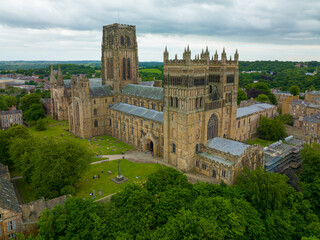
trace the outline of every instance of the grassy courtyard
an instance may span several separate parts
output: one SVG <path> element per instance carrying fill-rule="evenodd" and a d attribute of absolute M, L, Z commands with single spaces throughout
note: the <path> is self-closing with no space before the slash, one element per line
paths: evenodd
<path fill-rule="evenodd" d="M 117 192 L 121 190 L 129 183 L 138 182 L 142 182 L 146 180 L 149 175 L 154 172 L 161 167 L 163 167 L 162 165 L 154 164 L 140 163 L 136 163 L 123 159 L 121 162 L 121 174 L 129 179 L 127 181 L 121 184 L 117 184 L 110 180 L 110 179 L 115 177 L 118 173 L 118 161 L 112 161 L 98 164 L 90 165 L 89 169 L 85 173 L 79 182 L 76 186 L 76 196 L 87 198 L 91 198 L 90 197 L 89 193 L 95 190 L 96 200 L 101 198 Z M 100 178 L 93 179 L 93 175 L 100 176 Z M 112 172 L 112 174 L 108 174 L 108 170 Z"/>
<path fill-rule="evenodd" d="M 247 143 L 251 145 L 256 144 L 258 144 L 264 147 L 265 147 L 273 143 L 274 143 L 274 141 L 270 141 L 258 138 L 254 139 L 251 139 L 247 140 Z"/>
<path fill-rule="evenodd" d="M 112 137 L 106 135 L 92 138 L 90 139 L 81 139 L 76 137 L 72 134 L 67 131 L 69 127 L 67 121 L 58 121 L 54 120 L 49 117 L 46 118 L 48 125 L 48 129 L 44 131 L 36 131 L 34 127 L 30 127 L 30 132 L 35 136 L 44 138 L 48 138 L 52 137 L 58 140 L 61 139 L 72 139 L 78 143 L 83 145 L 84 147 L 88 147 L 94 154 L 103 155 L 120 154 L 125 152 L 133 148 L 133 147 L 118 140 Z"/>

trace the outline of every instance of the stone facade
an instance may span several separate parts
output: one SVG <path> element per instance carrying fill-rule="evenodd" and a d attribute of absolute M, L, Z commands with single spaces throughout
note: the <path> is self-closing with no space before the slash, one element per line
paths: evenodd
<path fill-rule="evenodd" d="M 318 114 L 315 114 L 307 116 L 301 116 L 297 119 L 294 120 L 294 127 L 295 127 L 302 130 L 305 135 L 307 142 L 311 144 L 312 142 L 320 143 L 320 113 L 316 113 Z"/>
<path fill-rule="evenodd" d="M 6 129 L 10 128 L 13 124 L 17 124 L 21 125 L 23 124 L 22 111 L 20 110 L 13 110 L 9 111 L 1 111 L 0 114 L 0 129 Z"/>
<path fill-rule="evenodd" d="M 15 239 L 15 233 L 22 232 L 23 228 L 22 223 L 22 214 L 15 192 L 13 185 L 10 181 L 10 176 L 8 170 L 5 166 L 1 165 L 0 168 L 1 172 L 0 179 L 0 240 Z"/>
<path fill-rule="evenodd" d="M 233 139 L 227 141 L 239 140 L 243 141 L 251 137 L 255 133 L 256 125 L 250 127 L 250 121 L 256 122 L 260 115 L 274 116 L 273 106 L 268 104 L 266 108 L 257 108 L 238 117 L 237 101 L 238 81 L 238 53 L 234 53 L 234 59 L 227 60 L 225 49 L 219 58 L 217 51 L 211 59 L 208 48 L 192 60 L 189 47 L 184 50 L 183 59 L 170 59 L 166 48 L 164 54 L 164 74 L 163 87 L 159 84 L 155 87 L 139 85 L 138 66 L 138 53 L 135 26 L 114 24 L 103 27 L 101 79 L 88 79 L 83 76 L 73 76 L 71 80 L 62 80 L 60 68 L 56 80 L 53 69 L 50 77 L 52 98 L 52 118 L 61 120 L 69 119 L 69 131 L 78 137 L 87 138 L 107 134 L 133 145 L 144 151 L 152 151 L 155 155 L 163 157 L 165 161 L 185 172 L 196 168 L 196 160 L 207 161 L 199 155 L 205 152 L 234 163 L 231 168 L 225 169 L 228 177 L 221 173 L 225 182 L 232 184 L 237 173 L 245 166 L 249 166 L 254 169 L 262 162 L 251 156 L 244 160 L 244 155 L 219 155 L 220 153 L 205 147 L 209 141 L 218 137 Z M 246 148 L 245 155 L 250 156 L 257 155 L 260 160 L 263 153 L 255 146 Z M 244 120 L 249 124 L 247 128 L 240 130 L 236 125 Z M 212 175 L 201 170 L 205 175 Z M 246 165 L 245 161 L 251 162 Z"/>
<path fill-rule="evenodd" d="M 278 115 L 277 111 L 277 107 L 273 105 L 264 103 L 258 103 L 253 105 L 241 108 L 238 108 L 237 112 L 236 127 L 235 125 L 237 134 L 235 136 L 235 140 L 240 141 L 244 141 L 251 138 L 256 136 L 257 134 L 257 130 L 260 119 L 264 116 L 265 117 L 273 118 Z"/>
<path fill-rule="evenodd" d="M 315 114 L 320 113 L 320 105 L 316 105 L 309 102 L 304 101 L 304 100 L 299 99 L 297 100 L 293 100 L 289 105 L 289 112 L 287 112 L 293 116 L 293 118 L 298 118 L 301 116 L 309 116 Z"/>

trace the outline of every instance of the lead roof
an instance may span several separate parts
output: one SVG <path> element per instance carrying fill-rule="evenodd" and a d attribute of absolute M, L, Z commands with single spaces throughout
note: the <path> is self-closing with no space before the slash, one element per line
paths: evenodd
<path fill-rule="evenodd" d="M 129 115 L 137 116 L 143 118 L 163 123 L 163 112 L 157 111 L 152 109 L 148 109 L 143 107 L 139 107 L 137 106 L 131 105 L 124 103 L 116 103 L 109 108 L 111 109 L 128 114 Z"/>
<path fill-rule="evenodd" d="M 153 99 L 154 100 L 163 101 L 163 88 L 157 87 L 152 87 L 148 86 L 131 84 L 127 84 L 122 90 L 122 93 L 126 95 L 136 96 L 137 97 Z"/>

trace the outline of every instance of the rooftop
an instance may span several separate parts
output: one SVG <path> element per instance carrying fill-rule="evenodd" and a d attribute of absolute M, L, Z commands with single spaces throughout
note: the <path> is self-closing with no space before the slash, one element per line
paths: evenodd
<path fill-rule="evenodd" d="M 211 160 L 217 162 L 228 166 L 229 167 L 235 164 L 234 163 L 234 162 L 227 160 L 223 158 L 210 153 L 204 152 L 199 154 L 200 156 Z"/>
<path fill-rule="evenodd" d="M 9 111 L 2 111 L 1 110 L 0 115 L 4 115 L 15 114 L 22 113 L 22 110 L 13 110 Z"/>
<path fill-rule="evenodd" d="M 128 84 L 122 89 L 122 93 L 126 95 L 136 96 L 138 97 L 147 98 L 160 101 L 163 101 L 163 88 L 154 87 L 139 85 L 132 84 Z"/>
<path fill-rule="evenodd" d="M 312 90 L 313 91 L 309 92 L 309 94 L 316 95 L 320 95 L 320 91 Z"/>
<path fill-rule="evenodd" d="M 102 86 L 102 79 L 100 78 L 90 78 L 89 81 L 89 85 L 90 89 L 92 87 L 97 87 Z M 65 87 L 67 88 L 71 88 L 71 80 L 69 79 L 65 79 L 64 82 Z"/>
<path fill-rule="evenodd" d="M 250 145 L 239 142 L 233 140 L 218 137 L 208 140 L 206 146 L 210 148 L 233 155 L 238 156 L 242 155 L 246 149 L 250 147 Z"/>
<path fill-rule="evenodd" d="M 15 191 L 14 190 L 13 184 L 11 183 L 7 180 L 3 178 L 0 178 L 0 208 L 4 209 L 8 209 L 17 213 L 20 213 L 21 211 L 20 206 L 19 206 Z"/>
<path fill-rule="evenodd" d="M 125 103 L 117 103 L 113 105 L 109 108 L 120 112 L 122 112 L 131 115 L 136 116 L 147 119 L 163 123 L 163 112 L 136 106 L 127 104 Z"/>
<path fill-rule="evenodd" d="M 106 85 L 102 86 L 90 87 L 89 92 L 90 90 L 90 97 L 100 97 L 109 96 L 113 96 L 113 91 L 112 91 L 110 86 L 109 85 Z"/>
<path fill-rule="evenodd" d="M 276 107 L 275 106 L 270 104 L 264 103 L 259 103 L 245 107 L 239 108 L 237 110 L 237 118 L 241 118 L 241 117 L 255 113 L 266 110 L 272 108 Z"/>
<path fill-rule="evenodd" d="M 317 114 L 316 114 L 308 116 L 303 117 L 303 121 L 315 123 L 318 123 L 320 119 L 320 113 L 319 113 Z"/>

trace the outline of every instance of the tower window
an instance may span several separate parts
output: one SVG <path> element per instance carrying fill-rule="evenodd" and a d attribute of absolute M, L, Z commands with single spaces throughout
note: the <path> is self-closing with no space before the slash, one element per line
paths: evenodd
<path fill-rule="evenodd" d="M 155 105 L 156 104 L 152 103 L 152 109 L 155 110 Z"/>
<path fill-rule="evenodd" d="M 125 124 L 123 124 L 123 131 L 125 131 Z"/>
<path fill-rule="evenodd" d="M 110 118 L 109 120 L 109 126 L 113 125 L 112 124 L 112 122 Z"/>
<path fill-rule="evenodd" d="M 195 152 L 198 153 L 199 151 L 199 144 L 196 144 L 196 147 Z"/>
<path fill-rule="evenodd" d="M 141 102 L 141 107 L 144 107 L 144 101 Z"/>
<path fill-rule="evenodd" d="M 126 61 L 124 57 L 123 60 L 123 67 L 122 65 L 123 70 L 122 68 L 123 74 L 122 72 L 123 76 L 123 80 L 127 79 L 126 78 Z"/>
<path fill-rule="evenodd" d="M 97 115 L 97 109 L 94 109 L 94 115 Z"/>
<path fill-rule="evenodd" d="M 130 72 L 131 74 L 130 69 L 130 58 L 128 58 L 127 61 L 127 79 L 130 79 L 131 77 L 131 75 Z"/>
<path fill-rule="evenodd" d="M 202 169 L 205 170 L 206 170 L 207 166 L 206 164 L 202 164 Z"/>
<path fill-rule="evenodd" d="M 173 99 L 174 98 L 170 97 L 170 106 L 173 107 Z"/>
<path fill-rule="evenodd" d="M 96 100 L 94 100 L 94 104 L 96 104 Z"/>
<path fill-rule="evenodd" d="M 144 136 L 143 135 L 143 130 L 140 130 L 140 137 Z"/>
<path fill-rule="evenodd" d="M 178 108 L 178 98 L 174 99 L 176 100 L 176 105 L 174 106 Z"/>
<path fill-rule="evenodd" d="M 134 134 L 134 127 L 131 127 L 131 134 Z"/>
<path fill-rule="evenodd" d="M 137 100 L 134 100 L 134 105 L 137 105 Z"/>
<path fill-rule="evenodd" d="M 126 40 L 127 47 L 128 46 L 130 46 L 130 39 L 127 35 Z"/>
<path fill-rule="evenodd" d="M 125 45 L 124 38 L 125 37 L 121 36 L 121 45 L 124 46 Z"/>
<path fill-rule="evenodd" d="M 174 144 L 172 144 L 172 152 L 175 153 L 176 153 L 176 145 Z"/>
<path fill-rule="evenodd" d="M 96 119 L 94 122 L 94 127 L 98 127 L 98 121 Z"/>
<path fill-rule="evenodd" d="M 226 171 L 224 170 L 222 170 L 222 177 L 226 177 Z"/>
<path fill-rule="evenodd" d="M 240 128 L 240 120 L 238 123 L 238 128 Z"/>
<path fill-rule="evenodd" d="M 118 128 L 118 120 L 116 123 L 116 128 Z"/>

